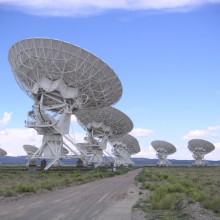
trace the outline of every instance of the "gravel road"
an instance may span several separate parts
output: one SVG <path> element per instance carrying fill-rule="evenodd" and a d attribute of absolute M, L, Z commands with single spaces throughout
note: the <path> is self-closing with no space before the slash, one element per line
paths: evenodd
<path fill-rule="evenodd" d="M 9 202 L 0 206 L 0 220 L 41 220 L 45 219 L 52 220 L 122 220 L 127 220 L 131 219 L 131 208 L 138 198 L 138 189 L 134 184 L 134 178 L 141 170 L 135 170 L 123 175 L 117 176 L 112 178 L 108 178 L 84 184 L 63 189 L 56 190 L 16 201 Z"/>

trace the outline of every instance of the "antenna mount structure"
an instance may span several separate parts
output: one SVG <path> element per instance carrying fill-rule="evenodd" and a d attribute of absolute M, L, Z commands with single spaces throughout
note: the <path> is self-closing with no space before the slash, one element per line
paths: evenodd
<path fill-rule="evenodd" d="M 133 164 L 133 163 L 130 158 L 131 158 L 131 155 L 135 154 L 139 152 L 140 152 L 140 147 L 138 142 L 137 139 L 132 136 L 128 134 L 124 134 L 126 135 L 116 136 L 110 139 L 110 142 L 113 147 L 112 150 L 112 152 L 115 158 L 115 165 L 118 166 L 122 165 L 124 166 L 128 166 Z"/>
<path fill-rule="evenodd" d="M 26 127 L 35 129 L 39 135 L 43 135 L 43 139 L 41 147 L 32 155 L 32 159 L 38 158 L 43 159 L 51 159 L 51 161 L 45 168 L 46 170 L 57 163 L 60 159 L 77 158 L 85 160 L 85 156 L 84 151 L 70 138 L 69 131 L 71 116 L 75 110 L 90 109 L 100 108 L 114 104 L 119 100 L 122 94 L 122 86 L 120 80 L 112 69 L 102 60 L 91 53 L 75 45 L 65 42 L 59 40 L 43 38 L 33 38 L 20 41 L 14 44 L 9 51 L 9 61 L 16 80 L 21 89 L 34 101 L 33 108 L 28 114 L 26 123 Z M 66 147 L 70 153 L 65 155 L 63 148 Z"/>
<path fill-rule="evenodd" d="M 133 124 L 129 117 L 120 111 L 112 107 L 106 107 L 97 109 L 89 110 L 79 110 L 74 113 L 76 116 L 80 125 L 82 126 L 87 133 L 87 137 L 85 139 L 85 143 L 80 144 L 82 148 L 84 148 L 87 153 L 87 158 L 90 156 L 88 163 L 94 163 L 96 167 L 100 165 L 103 161 L 103 152 L 105 152 L 114 160 L 106 151 L 107 143 L 111 137 L 125 134 L 129 132 L 133 129 Z"/>
<path fill-rule="evenodd" d="M 193 158 L 195 159 L 194 166 L 204 166 L 208 164 L 208 163 L 204 158 L 205 155 L 209 153 L 215 149 L 215 146 L 211 143 L 205 140 L 199 139 L 193 139 L 188 142 L 188 148 L 193 154 Z"/>
<path fill-rule="evenodd" d="M 155 151 L 157 152 L 156 155 L 159 160 L 157 165 L 160 166 L 167 166 L 171 164 L 168 160 L 167 157 L 167 156 L 172 154 L 176 152 L 176 150 L 175 146 L 170 143 L 169 143 L 165 141 L 157 140 L 152 142 L 151 143 L 151 144 Z"/>

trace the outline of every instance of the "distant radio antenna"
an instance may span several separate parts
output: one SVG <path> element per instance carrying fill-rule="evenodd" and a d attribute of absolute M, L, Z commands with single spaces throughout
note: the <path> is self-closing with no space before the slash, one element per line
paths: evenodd
<path fill-rule="evenodd" d="M 116 166 L 124 165 L 127 166 L 132 165 L 133 163 L 131 160 L 131 156 L 140 152 L 140 147 L 138 142 L 137 139 L 132 136 L 128 134 L 124 134 L 126 135 L 117 136 L 110 138 L 110 142 L 113 147 L 112 150 L 113 154 L 115 157 L 115 162 Z"/>
<path fill-rule="evenodd" d="M 199 139 L 193 139 L 188 142 L 188 148 L 193 154 L 193 158 L 195 159 L 194 166 L 203 166 L 208 164 L 208 163 L 204 158 L 205 155 L 209 153 L 215 149 L 215 146 L 211 143 L 205 140 Z"/>
<path fill-rule="evenodd" d="M 157 141 L 153 141 L 151 144 L 155 151 L 157 152 L 156 155 L 158 158 L 159 159 L 158 164 L 160 166 L 169 166 L 167 165 L 172 164 L 167 160 L 167 156 L 172 154 L 176 152 L 176 150 L 175 146 L 168 142 L 159 140 L 155 140 Z"/>
<path fill-rule="evenodd" d="M 123 135 L 129 132 L 133 129 L 133 124 L 129 117 L 120 111 L 112 107 L 104 107 L 104 108 L 85 110 L 78 110 L 74 112 L 77 118 L 79 123 L 84 129 L 87 133 L 87 137 L 85 139 L 85 143 L 80 144 L 81 148 L 83 148 L 87 155 L 87 158 L 90 157 L 89 163 L 94 163 L 96 167 L 100 165 L 103 161 L 103 152 L 106 152 L 107 143 L 111 138 L 116 136 Z"/>

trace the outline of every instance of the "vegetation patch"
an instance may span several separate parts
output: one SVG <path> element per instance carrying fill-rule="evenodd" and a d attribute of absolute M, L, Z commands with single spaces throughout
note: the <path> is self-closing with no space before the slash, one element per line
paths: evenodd
<path fill-rule="evenodd" d="M 188 204 L 197 202 L 201 203 L 204 208 L 212 210 L 216 215 L 216 216 L 220 216 L 220 193 L 219 189 L 220 181 L 220 175 L 216 175 L 220 172 L 220 167 L 160 167 L 147 167 L 149 168 L 144 168 L 142 172 L 136 177 L 136 181 L 140 182 L 140 192 L 139 194 L 143 197 L 139 201 L 133 208 L 139 208 L 147 213 L 151 213 L 151 217 L 148 217 L 148 219 L 169 219 L 190 219 L 190 217 L 185 215 L 182 211 L 183 209 L 183 201 L 188 201 L 187 205 Z M 144 191 L 149 191 L 150 195 L 143 199 Z"/>
<path fill-rule="evenodd" d="M 39 171 L 32 173 L 27 170 L 20 171 L 18 170 L 0 170 L 0 178 L 1 182 L 0 187 L 0 196 L 9 197 L 15 196 L 22 193 L 35 193 L 45 189 L 47 190 L 51 190 L 55 187 L 59 187 L 66 186 L 76 185 L 84 183 L 91 181 L 114 176 L 124 174 L 133 169 L 134 168 L 125 169 L 120 169 L 115 172 L 114 173 L 106 170 L 102 170 L 82 171 L 78 170 L 60 171 Z"/>

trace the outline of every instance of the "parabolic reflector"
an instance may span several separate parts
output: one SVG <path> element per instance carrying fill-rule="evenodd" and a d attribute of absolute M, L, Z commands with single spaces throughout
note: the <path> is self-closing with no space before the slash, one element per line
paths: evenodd
<path fill-rule="evenodd" d="M 193 139 L 188 142 L 188 147 L 191 152 L 197 151 L 196 150 L 197 147 L 202 148 L 205 154 L 209 153 L 215 149 L 215 146 L 211 143 L 205 140 L 199 139 Z"/>
<path fill-rule="evenodd" d="M 38 148 L 32 145 L 23 145 L 23 148 L 27 154 L 32 154 L 33 155 L 38 149 Z"/>
<path fill-rule="evenodd" d="M 0 148 L 0 156 L 6 156 L 7 154 L 8 153 L 4 150 Z"/>
<path fill-rule="evenodd" d="M 86 109 L 82 110 L 78 110 L 74 112 L 76 116 L 79 123 L 85 130 L 89 132 L 93 129 L 93 134 L 94 136 L 98 136 L 104 134 L 105 134 L 110 137 L 116 135 L 125 134 L 129 132 L 133 129 L 133 124 L 129 117 L 120 111 L 112 107 L 105 107 L 103 108 L 86 110 Z"/>
<path fill-rule="evenodd" d="M 102 60 L 91 53 L 79 47 L 69 43 L 54 39 L 40 38 L 24 39 L 16 43 L 12 46 L 9 52 L 9 61 L 13 71 L 16 80 L 20 87 L 32 98 L 36 101 L 40 99 L 43 92 L 44 95 L 44 106 L 59 105 L 65 102 L 75 106 L 76 109 L 91 108 L 98 108 L 111 105 L 117 102 L 120 98 L 122 94 L 122 86 L 120 80 L 112 69 L 104 62 Z M 59 111 L 59 106 L 57 109 L 53 109 L 53 111 Z M 46 97 L 48 93 L 50 96 Z"/>
<path fill-rule="evenodd" d="M 152 142 L 151 143 L 152 147 L 157 151 L 162 149 L 165 150 L 166 150 L 167 155 L 168 155 L 172 154 L 176 152 L 176 150 L 175 146 L 168 142 L 164 141 L 157 140 Z"/>
<path fill-rule="evenodd" d="M 110 138 L 110 142 L 114 145 L 114 144 L 118 145 L 116 144 L 120 145 L 120 143 L 125 144 L 126 148 L 129 152 L 129 153 L 134 154 L 138 153 L 139 151 L 140 153 L 140 147 L 138 142 L 137 139 L 132 136 L 128 134 L 124 134 L 126 135 L 118 136 Z"/>

